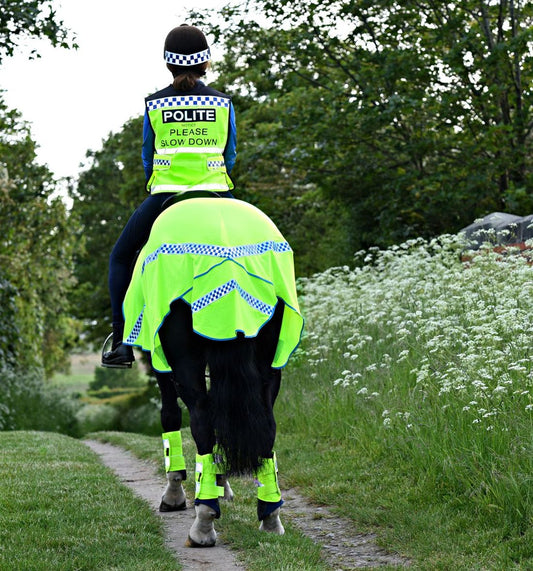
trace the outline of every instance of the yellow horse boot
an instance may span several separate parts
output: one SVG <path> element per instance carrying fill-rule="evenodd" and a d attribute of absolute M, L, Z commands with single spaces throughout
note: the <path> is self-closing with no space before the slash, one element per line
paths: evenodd
<path fill-rule="evenodd" d="M 195 479 L 196 483 L 195 494 L 195 504 L 196 518 L 189 531 L 189 535 L 186 545 L 190 547 L 210 547 L 215 545 L 217 536 L 214 526 L 214 520 L 220 518 L 220 510 L 218 502 L 218 498 L 224 495 L 224 487 L 217 485 L 217 471 L 220 471 L 220 465 L 217 463 L 213 454 L 206 454 L 204 455 L 196 454 L 196 464 Z"/>
<path fill-rule="evenodd" d="M 268 458 L 264 459 L 262 464 L 255 474 L 255 480 L 257 487 L 257 494 L 258 498 L 257 509 L 258 519 L 261 521 L 259 530 L 282 535 L 286 532 L 285 531 L 279 516 L 280 512 L 280 508 L 284 502 L 281 498 L 281 492 L 279 486 L 277 475 L 277 464 L 275 452 L 272 458 Z"/>
<path fill-rule="evenodd" d="M 163 512 L 180 511 L 186 509 L 186 497 L 182 483 L 186 478 L 185 462 L 182 450 L 181 431 L 174 431 L 162 434 L 165 458 L 165 467 L 167 479 L 167 485 L 162 497 L 159 511 Z"/>

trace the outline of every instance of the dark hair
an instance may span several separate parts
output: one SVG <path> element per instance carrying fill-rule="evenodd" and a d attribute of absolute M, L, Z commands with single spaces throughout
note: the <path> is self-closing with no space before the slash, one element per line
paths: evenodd
<path fill-rule="evenodd" d="M 173 75 L 173 88 L 179 91 L 185 91 L 193 88 L 195 85 L 198 79 L 206 74 L 206 70 L 208 66 L 208 62 L 203 63 L 188 69 L 180 66 L 176 66 L 171 64 L 167 64 L 167 67 Z"/>

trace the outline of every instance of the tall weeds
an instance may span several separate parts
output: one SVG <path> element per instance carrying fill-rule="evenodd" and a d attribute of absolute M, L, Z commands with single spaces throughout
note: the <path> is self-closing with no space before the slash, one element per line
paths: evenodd
<path fill-rule="evenodd" d="M 315 435 L 333 442 L 350 440 L 360 453 L 409 469 L 421 494 L 449 499 L 504 527 L 511 534 L 523 532 L 533 520 L 533 406 L 532 389 L 533 269 L 518 251 L 509 250 L 503 255 L 485 247 L 465 263 L 462 258 L 464 245 L 459 236 L 442 236 L 434 241 L 413 240 L 385 251 L 373 250 L 357 254 L 357 268 L 337 267 L 299 282 L 300 298 L 305 312 L 307 336 L 298 352 L 290 380 L 301 399 L 288 404 L 287 427 L 305 422 L 312 424 Z"/>

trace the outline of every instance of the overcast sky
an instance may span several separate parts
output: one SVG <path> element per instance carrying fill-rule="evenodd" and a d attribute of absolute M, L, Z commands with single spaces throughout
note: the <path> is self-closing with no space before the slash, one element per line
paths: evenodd
<path fill-rule="evenodd" d="M 219 8 L 226 4 L 226 0 L 195 0 L 191 4 L 174 0 L 92 0 L 85 2 L 78 0 L 63 0 L 55 2 L 58 15 L 77 36 L 78 50 L 68 50 L 50 47 L 45 41 L 30 41 L 12 57 L 5 59 L 0 69 L 0 87 L 5 90 L 4 97 L 9 108 L 17 108 L 31 125 L 32 136 L 39 146 L 38 161 L 46 164 L 57 177 L 76 176 L 88 149 L 98 150 L 109 133 L 118 131 L 127 120 L 144 113 L 144 97 L 170 83 L 172 78 L 163 61 L 163 46 L 166 35 L 174 27 L 186 22 L 186 7 L 203 8 Z M 28 60 L 29 49 L 37 46 L 41 55 L 40 59 Z M 211 45 L 215 59 L 217 55 L 216 46 Z M 139 158 L 142 144 L 140 133 L 139 140 Z M 206 82 L 214 78 L 207 73 Z M 204 30 L 211 44 L 208 30 Z"/>

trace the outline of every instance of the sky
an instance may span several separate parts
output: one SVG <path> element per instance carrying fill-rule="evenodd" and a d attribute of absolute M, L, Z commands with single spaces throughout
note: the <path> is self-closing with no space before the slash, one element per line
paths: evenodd
<path fill-rule="evenodd" d="M 220 8 L 226 4 L 226 0 L 196 0 L 191 4 L 175 0 L 59 0 L 54 2 L 58 16 L 75 35 L 79 50 L 54 49 L 47 41 L 33 40 L 20 47 L 13 57 L 5 59 L 0 68 L 0 88 L 4 90 L 4 98 L 8 107 L 18 109 L 30 126 L 32 137 L 37 144 L 37 161 L 47 165 L 57 178 L 76 177 L 85 158 L 87 150 L 98 150 L 110 133 L 118 132 L 126 121 L 144 113 L 144 97 L 171 83 L 172 77 L 163 60 L 163 46 L 166 35 L 174 27 L 186 22 L 187 6 L 199 10 L 206 8 Z M 211 46 L 213 59 L 217 59 L 217 46 L 213 45 L 208 30 L 204 30 Z M 35 46 L 41 55 L 39 59 L 29 60 L 28 55 Z M 142 141 L 139 136 L 139 161 Z M 207 83 L 214 78 L 208 72 Z"/>

